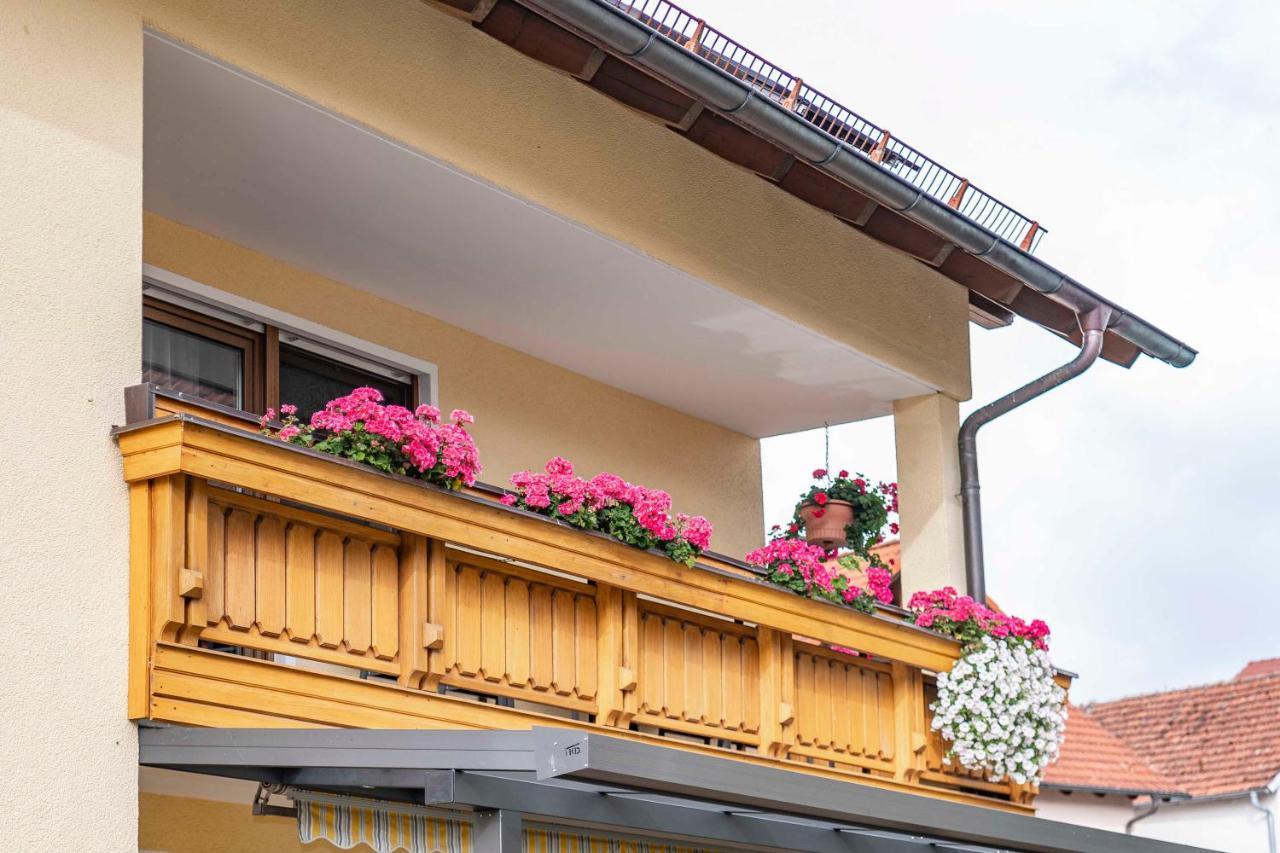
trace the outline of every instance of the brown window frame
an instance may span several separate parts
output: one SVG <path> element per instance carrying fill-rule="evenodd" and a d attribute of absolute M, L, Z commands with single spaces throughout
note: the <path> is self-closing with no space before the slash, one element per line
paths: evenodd
<path fill-rule="evenodd" d="M 280 333 L 278 327 L 264 323 L 262 331 L 240 327 L 231 322 L 150 296 L 143 295 L 143 318 L 211 339 L 240 349 L 244 355 L 244 410 L 259 415 L 269 408 L 278 410 L 280 403 Z M 409 387 L 412 407 L 422 404 L 421 383 L 418 374 L 408 371 L 409 379 L 403 383 Z M 340 360 L 316 353 L 318 358 L 336 362 Z"/>

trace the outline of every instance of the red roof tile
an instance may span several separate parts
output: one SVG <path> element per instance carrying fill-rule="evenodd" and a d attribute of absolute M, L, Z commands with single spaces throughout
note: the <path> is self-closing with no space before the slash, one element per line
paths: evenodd
<path fill-rule="evenodd" d="M 1136 753 L 1154 772 L 1173 781 L 1177 788 L 1195 796 L 1235 793 L 1265 786 L 1280 772 L 1280 671 L 1216 684 L 1093 704 L 1082 709 L 1082 716 L 1100 726 Z M 1078 759 L 1099 767 L 1106 766 L 1106 756 L 1086 753 Z"/>
<path fill-rule="evenodd" d="M 1169 794 L 1182 793 L 1182 789 L 1171 779 L 1155 771 L 1131 748 L 1079 708 L 1072 706 L 1070 710 L 1065 738 L 1059 760 L 1046 771 L 1044 784 L 1064 788 L 1072 788 L 1138 794 Z"/>

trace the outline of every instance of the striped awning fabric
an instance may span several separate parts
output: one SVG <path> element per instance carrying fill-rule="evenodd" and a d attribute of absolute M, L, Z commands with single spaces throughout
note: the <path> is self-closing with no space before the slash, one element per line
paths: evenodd
<path fill-rule="evenodd" d="M 342 850 L 366 845 L 378 853 L 394 853 L 402 850 L 411 853 L 469 853 L 472 849 L 472 828 L 469 822 L 441 816 L 424 808 L 294 790 L 291 794 L 297 807 L 299 839 L 303 844 L 322 839 Z"/>
<path fill-rule="evenodd" d="M 295 790 L 288 793 L 296 803 L 299 838 L 303 844 L 322 839 L 341 849 L 353 849 L 365 844 L 377 853 L 471 853 L 473 828 L 467 819 L 447 816 L 423 807 Z M 528 853 L 717 853 L 709 848 L 693 847 L 624 836 L 615 837 L 575 830 L 535 826 L 525 828 L 523 833 L 524 849 Z"/>

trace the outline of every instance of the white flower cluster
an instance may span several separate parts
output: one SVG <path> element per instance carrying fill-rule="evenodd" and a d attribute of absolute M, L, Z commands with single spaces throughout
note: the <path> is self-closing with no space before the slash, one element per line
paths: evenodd
<path fill-rule="evenodd" d="M 986 772 L 993 783 L 1008 777 L 1017 783 L 1039 782 L 1044 769 L 1057 759 L 1065 731 L 1067 715 L 1064 690 L 1054 682 L 1054 671 L 1047 653 L 1023 642 L 1002 640 L 987 636 L 958 660 L 949 673 L 940 673 L 937 678 L 938 696 L 930 708 L 934 715 L 931 726 L 951 742 L 945 761 L 957 760 L 964 768 Z"/>

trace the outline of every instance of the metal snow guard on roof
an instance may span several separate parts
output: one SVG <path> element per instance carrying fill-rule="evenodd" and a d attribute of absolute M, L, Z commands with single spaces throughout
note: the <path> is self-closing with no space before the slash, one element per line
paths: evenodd
<path fill-rule="evenodd" d="M 601 0 L 752 86 L 756 91 L 788 108 L 820 130 L 862 152 L 886 170 L 959 211 L 973 221 L 1029 252 L 1033 252 L 1047 230 L 1025 215 L 976 186 L 964 178 L 808 84 L 796 76 L 751 51 L 703 20 L 668 0 Z"/>

